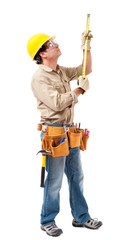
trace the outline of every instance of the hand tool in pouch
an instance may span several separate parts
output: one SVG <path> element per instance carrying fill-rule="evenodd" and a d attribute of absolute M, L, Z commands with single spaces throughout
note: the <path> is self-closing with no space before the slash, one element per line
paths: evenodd
<path fill-rule="evenodd" d="M 87 129 L 85 129 L 84 134 L 85 136 L 89 136 L 90 131 Z"/>

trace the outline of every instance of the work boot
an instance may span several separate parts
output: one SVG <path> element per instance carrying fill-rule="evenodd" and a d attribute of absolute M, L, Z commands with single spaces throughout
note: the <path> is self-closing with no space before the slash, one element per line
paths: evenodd
<path fill-rule="evenodd" d="M 102 222 L 95 219 L 89 219 L 91 220 L 84 222 L 86 223 L 81 224 L 76 221 L 73 219 L 72 224 L 74 227 L 84 227 L 92 229 L 98 229 L 101 225 L 102 227 Z"/>
<path fill-rule="evenodd" d="M 41 224 L 41 229 L 45 231 L 46 231 L 46 232 L 48 235 L 56 237 L 62 234 L 63 233 L 61 229 L 56 226 L 56 224 L 51 224 L 53 225 L 44 225 L 46 226 L 42 225 Z"/>

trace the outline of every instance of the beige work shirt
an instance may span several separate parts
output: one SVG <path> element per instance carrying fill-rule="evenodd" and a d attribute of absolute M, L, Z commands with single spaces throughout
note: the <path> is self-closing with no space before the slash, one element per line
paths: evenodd
<path fill-rule="evenodd" d="M 76 79 L 81 75 L 82 71 L 82 65 L 73 68 L 69 68 L 57 65 L 57 71 L 55 71 L 48 67 L 42 64 L 40 64 L 38 69 L 34 74 L 32 78 L 31 85 L 31 86 L 33 93 L 37 100 L 37 107 L 38 109 L 41 113 L 41 122 L 44 123 L 64 123 L 69 124 L 73 122 L 74 114 L 74 106 L 78 101 L 78 99 L 75 93 L 71 91 L 70 82 L 71 80 Z"/>

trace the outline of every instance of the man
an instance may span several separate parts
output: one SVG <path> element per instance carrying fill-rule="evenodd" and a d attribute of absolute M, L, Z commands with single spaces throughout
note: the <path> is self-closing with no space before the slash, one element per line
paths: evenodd
<path fill-rule="evenodd" d="M 59 46 L 55 41 L 54 38 L 44 34 L 37 34 L 29 39 L 27 47 L 29 55 L 39 64 L 39 69 L 34 73 L 31 84 L 32 90 L 37 100 L 37 107 L 41 114 L 41 123 L 50 126 L 59 127 L 64 125 L 67 126 L 72 126 L 74 114 L 74 106 L 78 101 L 79 95 L 85 93 L 89 87 L 89 82 L 87 76 L 84 79 L 81 75 L 82 71 L 82 63 L 80 66 L 73 68 L 62 67 L 57 64 L 58 58 L 60 57 L 61 53 Z M 53 157 L 48 155 L 46 158 L 46 165 L 47 177 L 45 183 L 43 204 L 41 214 L 41 229 L 51 236 L 59 236 L 63 231 L 59 228 L 58 228 L 55 222 L 55 218 L 59 211 L 59 193 L 61 188 L 64 171 L 67 177 L 69 186 L 70 201 L 71 211 L 74 219 L 73 220 L 72 225 L 76 227 L 86 227 L 92 229 L 98 229 L 102 224 L 102 222 L 91 218 L 88 210 L 88 206 L 83 195 L 83 174 L 81 166 L 80 151 L 80 147 L 69 148 L 69 155 L 67 156 Z M 86 75 L 89 74 L 92 70 L 92 65 L 90 47 L 90 41 L 92 36 L 90 32 L 84 32 L 82 35 L 82 44 L 83 54 L 87 33 L 88 35 L 88 47 L 87 56 Z M 71 91 L 70 85 L 70 81 L 74 79 L 78 79 L 79 76 L 79 87 Z M 41 136 L 43 138 L 43 131 Z"/>

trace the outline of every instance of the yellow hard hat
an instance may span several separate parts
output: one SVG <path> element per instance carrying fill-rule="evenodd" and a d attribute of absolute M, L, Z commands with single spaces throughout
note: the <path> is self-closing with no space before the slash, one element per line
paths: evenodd
<path fill-rule="evenodd" d="M 42 46 L 44 43 L 50 39 L 56 38 L 54 37 L 56 36 L 50 37 L 48 35 L 41 33 L 38 34 L 34 35 L 29 39 L 27 46 L 27 50 L 32 59 L 34 59 L 35 56 L 38 51 Z"/>

